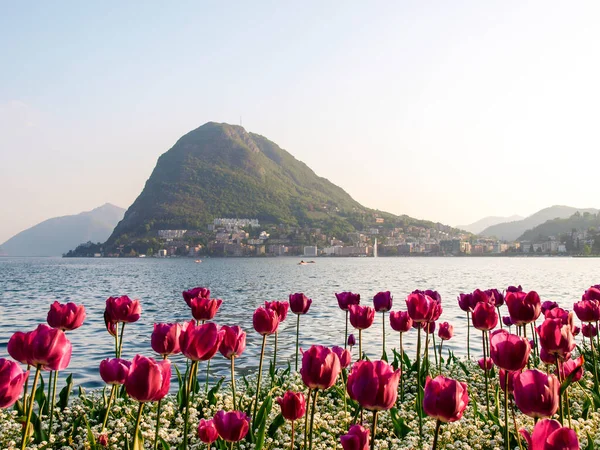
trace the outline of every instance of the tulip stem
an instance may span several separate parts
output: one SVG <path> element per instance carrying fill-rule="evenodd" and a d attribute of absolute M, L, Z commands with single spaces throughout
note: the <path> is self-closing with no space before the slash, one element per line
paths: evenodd
<path fill-rule="evenodd" d="M 425 343 L 424 362 L 426 362 L 426 370 L 427 370 L 426 374 L 429 375 L 429 334 L 427 329 L 425 329 L 426 336 Z M 428 327 L 429 323 L 425 323 L 425 326 Z"/>
<path fill-rule="evenodd" d="M 195 368 L 197 367 L 198 361 L 192 361 L 192 364 L 190 368 L 189 378 L 186 391 L 187 391 L 186 400 L 186 405 L 184 427 L 184 448 L 188 448 L 187 444 L 188 440 L 188 432 L 189 410 L 190 398 L 191 398 L 190 394 L 193 384 L 193 379 L 195 376 Z"/>
<path fill-rule="evenodd" d="M 503 322 L 502 317 L 500 311 L 500 306 L 497 306 L 497 310 L 498 314 L 499 322 L 501 329 L 503 329 Z"/>
<path fill-rule="evenodd" d="M 309 446 L 309 450 L 312 450 L 313 434 L 314 421 L 314 417 L 316 410 L 316 404 L 319 392 L 320 391 L 316 388 L 313 397 L 313 403 L 311 413 L 310 425 Z"/>
<path fill-rule="evenodd" d="M 483 356 L 484 374 L 486 390 L 486 404 L 487 416 L 488 420 L 490 419 L 489 398 L 488 374 L 488 365 L 486 351 L 486 332 L 482 330 L 483 352 Z"/>
<path fill-rule="evenodd" d="M 593 361 L 594 371 L 594 386 L 597 390 L 598 386 L 598 373 L 596 361 L 596 352 L 595 350 L 593 337 L 592 337 L 590 333 L 590 340 L 592 357 Z"/>
<path fill-rule="evenodd" d="M 46 399 L 46 404 L 45 402 L 44 409 L 48 412 L 48 416 L 49 414 L 50 409 L 49 408 L 49 404 L 51 397 L 51 392 L 53 376 L 53 371 L 49 371 L 48 380 L 48 387 Z M 40 412 L 41 416 L 42 412 Z"/>
<path fill-rule="evenodd" d="M 511 400 L 511 408 L 514 426 L 518 444 L 520 450 L 524 450 L 523 449 L 521 442 L 520 435 L 516 419 L 516 415 L 514 405 L 514 404 Z M 508 384 L 507 383 L 506 388 L 508 388 Z"/>
<path fill-rule="evenodd" d="M 278 345 L 278 329 L 275 333 L 275 341 L 274 350 L 273 365 L 275 372 L 276 370 L 277 355 Z"/>
<path fill-rule="evenodd" d="M 421 410 L 422 406 L 421 393 L 421 373 L 420 369 L 421 353 L 421 323 L 418 323 L 417 334 L 417 389 L 417 411 L 419 418 L 419 431 L 420 441 L 422 444 L 422 435 L 423 437 L 422 428 L 422 417 Z"/>
<path fill-rule="evenodd" d="M 599 323 L 600 322 L 596 321 L 596 331 L 597 329 L 596 337 L 597 343 L 596 347 L 599 348 L 600 348 L 600 330 L 598 330 L 598 327 Z"/>
<path fill-rule="evenodd" d="M 297 373 L 298 369 L 298 364 L 299 344 L 299 332 L 300 318 L 300 314 L 298 314 L 297 317 L 297 322 L 296 341 L 296 346 L 295 365 L 295 370 Z"/>
<path fill-rule="evenodd" d="M 23 404 L 24 412 L 26 415 L 27 411 L 27 397 L 28 391 L 29 377 L 29 373 L 25 381 L 23 399 Z M 31 365 L 27 364 L 27 369 L 25 370 L 29 371 L 30 370 L 30 366 Z"/>
<path fill-rule="evenodd" d="M 569 426 L 569 428 L 572 428 L 571 417 L 570 410 L 568 388 L 567 388 L 564 393 L 565 393 L 565 402 L 566 410 Z"/>
<path fill-rule="evenodd" d="M 140 405 L 138 411 L 135 429 L 134 432 L 134 436 L 132 448 L 135 449 L 137 448 L 138 437 L 139 427 L 144 406 L 145 402 L 140 402 Z"/>
<path fill-rule="evenodd" d="M 404 360 L 403 339 L 403 334 L 404 333 L 400 332 L 400 351 L 401 359 L 400 363 L 401 371 L 400 377 L 401 391 L 401 402 L 405 401 L 404 400 Z"/>
<path fill-rule="evenodd" d="M 292 421 L 291 426 L 291 439 L 290 450 L 293 450 L 294 448 L 295 427 L 295 421 Z"/>
<path fill-rule="evenodd" d="M 436 346 L 435 341 L 435 334 L 433 333 L 431 334 L 432 338 L 432 346 L 434 353 L 435 363 L 437 367 L 438 365 L 438 358 Z"/>
<path fill-rule="evenodd" d="M 125 322 L 123 322 L 122 328 L 121 328 L 119 341 L 118 354 L 117 358 L 121 358 L 123 341 L 125 325 Z"/>
<path fill-rule="evenodd" d="M 526 340 L 527 338 L 527 332 L 526 325 L 528 324 L 523 324 L 522 327 L 523 332 L 523 336 Z M 527 366 L 529 370 L 531 367 L 531 357 L 528 357 L 527 362 Z M 534 353 L 535 355 L 535 350 Z"/>
<path fill-rule="evenodd" d="M 382 360 L 383 360 L 385 356 L 387 360 L 386 353 L 386 345 L 385 326 L 385 312 L 386 311 L 382 312 L 382 327 L 383 345 Z"/>
<path fill-rule="evenodd" d="M 56 395 L 57 381 L 59 371 L 54 371 L 53 385 L 52 390 L 52 396 L 51 400 L 49 404 L 49 419 L 48 438 L 50 438 L 52 434 L 52 428 L 54 412 L 54 408 Z"/>
<path fill-rule="evenodd" d="M 362 329 L 359 329 L 359 360 L 362 360 L 363 355 L 362 352 Z"/>
<path fill-rule="evenodd" d="M 267 335 L 264 333 L 263 337 L 259 367 L 256 392 L 255 395 L 255 401 L 252 418 L 252 423 L 254 424 L 256 416 L 258 402 L 261 385 L 262 373 L 264 354 L 266 343 L 266 339 Z"/>
<path fill-rule="evenodd" d="M 117 322 L 115 322 L 115 333 L 114 337 L 115 341 L 115 357 L 118 358 L 119 358 L 119 340 L 118 336 L 119 328 L 119 323 Z"/>
<path fill-rule="evenodd" d="M 467 311 L 467 356 L 470 361 L 470 324 L 469 311 Z"/>
<path fill-rule="evenodd" d="M 442 352 L 443 344 L 444 340 L 442 339 L 440 340 L 439 353 L 439 368 L 438 368 L 440 375 L 442 371 Z"/>
<path fill-rule="evenodd" d="M 433 443 L 432 450 L 436 450 L 438 441 L 438 437 L 441 424 L 441 422 L 439 419 L 436 421 L 436 425 Z"/>
<path fill-rule="evenodd" d="M 106 411 L 105 414 L 101 431 L 101 435 L 104 432 L 108 418 L 110 410 L 110 408 L 112 404 L 117 387 L 118 386 L 113 384 L 111 388 L 111 392 L 109 398 Z"/>
<path fill-rule="evenodd" d="M 308 395 L 308 408 L 305 414 L 305 425 L 304 438 L 304 442 L 303 449 L 305 450 L 307 449 L 308 435 L 309 414 L 310 410 L 310 400 L 312 392 L 312 388 L 309 388 Z"/>
<path fill-rule="evenodd" d="M 508 419 L 508 402 L 509 380 L 509 371 L 505 369 L 504 386 L 505 384 L 504 395 L 504 407 L 505 429 L 505 449 L 510 450 L 510 443 Z"/>
<path fill-rule="evenodd" d="M 344 349 L 347 349 L 348 333 L 348 318 L 349 312 L 347 309 L 345 312 L 346 317 L 345 326 L 345 336 L 344 345 Z"/>
<path fill-rule="evenodd" d="M 564 416 L 563 411 L 563 399 L 560 387 L 559 390 L 559 420 L 562 427 L 563 425 Z M 557 373 L 559 382 L 559 386 L 562 385 L 562 376 L 560 364 L 560 357 L 556 355 L 556 361 Z"/>
<path fill-rule="evenodd" d="M 31 420 L 32 413 L 34 405 L 35 396 L 35 392 L 39 377 L 40 373 L 40 365 L 36 365 L 36 372 L 34 377 L 34 381 L 32 387 L 32 394 L 30 397 L 30 402 L 29 407 L 27 411 L 27 417 L 25 426 L 23 430 L 23 434 L 22 441 L 21 450 L 25 450 L 29 435 L 28 431 Z"/>
<path fill-rule="evenodd" d="M 209 380 L 209 376 L 210 364 L 211 360 L 209 359 L 207 362 L 206 378 L 205 393 L 208 393 Z"/>
<path fill-rule="evenodd" d="M 158 448 L 159 435 L 160 423 L 161 408 L 162 398 L 158 400 L 157 408 L 156 427 L 155 433 L 154 450 L 157 450 Z M 167 355 L 163 355 L 163 360 L 167 360 Z"/>
<path fill-rule="evenodd" d="M 370 449 L 374 450 L 375 446 L 375 441 L 376 431 L 377 425 L 378 411 L 373 411 L 373 420 L 372 425 Z"/>

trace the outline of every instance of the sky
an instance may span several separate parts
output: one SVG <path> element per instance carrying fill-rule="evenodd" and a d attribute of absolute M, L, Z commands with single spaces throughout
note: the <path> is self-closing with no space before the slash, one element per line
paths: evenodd
<path fill-rule="evenodd" d="M 527 215 L 555 203 L 581 207 L 600 207 L 596 177 L 600 166 L 600 26 L 600 2 L 512 1 L 298 2 L 198 2 L 194 1 L 2 2 L 0 32 L 0 243 L 22 230 L 48 218 L 89 210 L 108 202 L 126 208 L 138 197 L 158 158 L 184 134 L 209 121 L 239 124 L 272 140 L 369 207 L 453 225 L 470 223 L 489 215 Z"/>

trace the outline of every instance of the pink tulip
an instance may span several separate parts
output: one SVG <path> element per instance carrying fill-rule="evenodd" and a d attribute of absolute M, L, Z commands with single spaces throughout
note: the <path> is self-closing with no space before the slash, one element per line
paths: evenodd
<path fill-rule="evenodd" d="M 400 370 L 394 371 L 392 367 L 384 361 L 370 361 L 362 360 L 357 362 L 353 365 L 347 381 L 347 391 L 351 399 L 355 400 L 364 408 L 373 411 L 387 410 L 394 406 L 396 402 L 398 394 L 398 386 L 401 374 Z"/>
<path fill-rule="evenodd" d="M 273 301 L 269 302 L 265 300 L 265 308 L 272 309 L 277 313 L 280 323 L 284 321 L 287 317 L 289 306 L 289 302 Z"/>
<path fill-rule="evenodd" d="M 508 292 L 506 296 L 506 302 L 512 322 L 516 325 L 521 325 L 530 323 L 536 320 L 539 316 L 541 312 L 541 301 L 539 295 L 534 291 L 530 291 L 529 293 L 519 292 Z"/>
<path fill-rule="evenodd" d="M 504 316 L 502 319 L 503 323 L 507 326 L 509 326 L 509 327 L 513 325 L 512 321 L 510 317 L 511 316 Z"/>
<path fill-rule="evenodd" d="M 351 292 L 342 292 L 340 293 L 336 293 L 335 295 L 338 301 L 339 308 L 345 311 L 349 310 L 349 306 L 354 305 L 360 305 L 360 294 L 356 294 Z"/>
<path fill-rule="evenodd" d="M 280 406 L 282 415 L 286 420 L 293 421 L 300 419 L 305 415 L 306 409 L 306 402 L 304 394 L 290 391 L 287 391 L 283 397 L 277 398 L 277 402 Z"/>
<path fill-rule="evenodd" d="M 117 358 L 110 359 L 101 360 L 99 371 L 100 371 L 100 375 L 104 382 L 111 385 L 123 385 L 127 379 L 131 366 L 131 362 L 123 359 Z"/>
<path fill-rule="evenodd" d="M 120 322 L 127 323 L 133 323 L 140 319 L 141 311 L 141 306 L 139 300 L 131 300 L 127 295 L 119 297 L 110 297 L 106 300 L 105 317 L 106 322 L 116 323 Z"/>
<path fill-rule="evenodd" d="M 302 293 L 289 294 L 289 302 L 291 311 L 295 314 L 299 315 L 303 315 L 307 313 L 313 301 L 307 297 Z"/>
<path fill-rule="evenodd" d="M 182 332 L 182 326 L 178 323 L 161 323 L 159 324 L 155 323 L 153 332 L 151 336 L 151 347 L 155 352 L 164 356 L 168 355 L 177 354 L 181 352 L 179 340 Z"/>
<path fill-rule="evenodd" d="M 584 360 L 583 356 L 579 356 L 579 357 L 575 359 L 571 359 L 560 365 L 561 373 L 560 379 L 564 380 L 571 375 L 571 383 L 578 382 L 582 378 L 584 370 Z M 557 376 L 559 374 L 556 372 Z"/>
<path fill-rule="evenodd" d="M 546 319 L 558 319 L 562 320 L 565 324 L 569 323 L 569 312 L 560 307 L 556 307 L 546 311 L 544 315 L 545 320 Z"/>
<path fill-rule="evenodd" d="M 26 332 L 26 333 L 18 331 L 13 334 L 9 340 L 7 346 L 7 350 L 10 356 L 17 361 L 23 364 L 27 364 L 31 359 L 30 355 L 31 347 L 30 341 L 33 332 Z"/>
<path fill-rule="evenodd" d="M 594 300 L 585 299 L 575 303 L 574 302 L 573 309 L 578 318 L 583 322 L 590 323 L 600 321 L 600 301 Z"/>
<path fill-rule="evenodd" d="M 375 312 L 373 308 L 367 306 L 353 305 L 349 305 L 350 317 L 350 322 L 354 328 L 361 330 L 369 328 L 373 324 Z"/>
<path fill-rule="evenodd" d="M 453 336 L 453 332 L 454 330 L 452 325 L 447 322 L 443 322 L 439 325 L 438 334 L 438 335 L 441 340 L 450 340 Z"/>
<path fill-rule="evenodd" d="M 574 326 L 573 329 L 573 334 L 575 337 L 579 335 L 581 332 L 581 328 L 577 326 Z"/>
<path fill-rule="evenodd" d="M 13 405 L 17 401 L 23 390 L 23 386 L 29 375 L 29 371 L 24 372 L 16 362 L 6 359 L 0 357 L 0 408 L 7 408 Z"/>
<path fill-rule="evenodd" d="M 225 358 L 230 359 L 233 357 L 239 357 L 245 349 L 246 345 L 246 333 L 238 326 L 222 326 L 221 331 L 223 337 L 219 349 L 221 353 Z"/>
<path fill-rule="evenodd" d="M 544 348 L 540 348 L 540 360 L 546 364 L 550 365 L 554 365 L 557 363 L 557 359 L 556 355 L 548 353 Z"/>
<path fill-rule="evenodd" d="M 326 347 L 312 345 L 308 351 L 303 352 L 302 359 L 302 366 L 300 372 L 304 384 L 311 389 L 320 389 L 325 390 L 333 386 L 341 370 L 341 365 L 338 356 L 330 349 Z"/>
<path fill-rule="evenodd" d="M 567 358 L 567 355 L 571 353 L 575 347 L 575 342 L 571 327 L 569 325 L 565 325 L 561 319 L 545 319 L 544 321 L 536 330 L 539 337 L 540 346 L 549 353 L 558 357 L 563 360 Z"/>
<path fill-rule="evenodd" d="M 495 365 L 502 369 L 513 371 L 519 371 L 524 368 L 527 363 L 530 354 L 531 348 L 529 341 L 522 337 L 509 333 L 505 330 L 500 329 L 491 333 L 490 338 L 490 355 Z"/>
<path fill-rule="evenodd" d="M 212 320 L 215 316 L 222 303 L 222 299 L 214 299 L 199 297 L 190 300 L 190 304 L 192 315 L 197 321 L 201 321 L 203 322 L 207 321 Z"/>
<path fill-rule="evenodd" d="M 409 315 L 415 323 L 429 322 L 434 321 L 438 311 L 438 303 L 430 297 L 424 294 L 418 293 L 411 293 L 406 300 L 408 313 Z"/>
<path fill-rule="evenodd" d="M 580 447 L 576 432 L 570 428 L 562 427 L 558 421 L 550 419 L 544 419 L 536 423 L 532 435 L 524 429 L 518 430 L 528 443 L 527 448 L 530 450 L 579 450 Z"/>
<path fill-rule="evenodd" d="M 128 395 L 139 402 L 145 402 L 158 401 L 165 397 L 169 391 L 171 375 L 171 363 L 168 359 L 158 362 L 152 358 L 136 355 L 131 363 L 125 386 Z"/>
<path fill-rule="evenodd" d="M 472 312 L 474 308 L 475 305 L 473 299 L 473 295 L 470 293 L 460 293 L 458 299 L 459 308 L 466 312 Z"/>
<path fill-rule="evenodd" d="M 520 284 L 519 286 L 508 286 L 506 290 L 506 292 L 522 292 L 523 290 L 523 289 Z"/>
<path fill-rule="evenodd" d="M 53 328 L 57 328 L 67 332 L 78 328 L 82 325 L 86 315 L 84 306 L 69 302 L 65 304 L 61 304 L 56 300 L 51 306 L 47 316 L 47 323 Z"/>
<path fill-rule="evenodd" d="M 213 420 L 219 435 L 223 439 L 228 442 L 237 442 L 243 439 L 249 431 L 249 418 L 242 411 L 234 411 L 226 412 L 221 410 L 216 413 Z"/>
<path fill-rule="evenodd" d="M 258 307 L 255 311 L 253 315 L 253 325 L 255 330 L 260 334 L 264 336 L 272 334 L 276 332 L 278 328 L 279 324 L 279 318 L 277 314 L 274 310 L 262 307 Z"/>
<path fill-rule="evenodd" d="M 28 335 L 27 342 L 28 348 L 25 352 L 28 358 L 27 363 L 32 366 L 39 366 L 43 369 L 58 371 L 66 369 L 70 362 L 73 347 L 63 331 L 59 329 L 52 328 L 45 324 L 39 324 L 37 329 L 27 334 Z"/>
<path fill-rule="evenodd" d="M 360 425 L 352 425 L 349 430 L 347 434 L 341 436 L 340 439 L 343 450 L 369 450 L 370 435 L 370 431 L 366 428 Z"/>
<path fill-rule="evenodd" d="M 348 340 L 347 342 L 348 346 L 352 347 L 356 345 L 356 339 L 353 333 L 348 336 Z"/>
<path fill-rule="evenodd" d="M 344 369 L 350 365 L 351 361 L 351 354 L 349 350 L 337 346 L 333 346 L 335 347 L 332 347 L 333 352 L 337 355 L 340 361 L 341 368 Z"/>
<path fill-rule="evenodd" d="M 489 289 L 485 291 L 484 291 L 488 296 L 497 308 L 503 305 L 504 303 L 504 295 L 497 289 Z"/>
<path fill-rule="evenodd" d="M 490 358 L 480 358 L 478 361 L 478 363 L 479 367 L 483 370 L 491 370 L 493 367 L 493 360 Z"/>
<path fill-rule="evenodd" d="M 380 292 L 375 295 L 373 299 L 374 306 L 375 312 L 386 312 L 391 310 L 393 301 L 393 298 L 389 290 L 384 292 Z"/>
<path fill-rule="evenodd" d="M 195 287 L 195 288 L 188 290 L 182 292 L 183 297 L 187 305 L 191 308 L 191 300 L 195 298 L 210 298 L 210 291 L 208 288 L 200 287 Z"/>
<path fill-rule="evenodd" d="M 432 322 L 425 323 L 423 329 L 425 330 L 426 334 L 432 334 L 435 332 L 436 326 L 436 322 L 432 321 Z"/>
<path fill-rule="evenodd" d="M 541 306 L 541 311 L 544 315 L 549 311 L 555 308 L 558 308 L 559 306 L 556 302 L 552 301 L 544 301 Z"/>
<path fill-rule="evenodd" d="M 199 423 L 197 431 L 199 439 L 206 444 L 210 444 L 217 440 L 219 436 L 218 432 L 213 420 L 209 420 L 201 419 Z"/>
<path fill-rule="evenodd" d="M 508 390 L 509 392 L 513 392 L 514 388 L 514 378 L 515 376 L 519 375 L 520 372 L 514 372 L 508 371 Z M 500 369 L 499 374 L 499 380 L 502 391 L 505 391 L 506 388 L 506 384 L 505 380 L 507 371 L 503 370 L 505 369 Z"/>
<path fill-rule="evenodd" d="M 469 402 L 469 398 L 467 390 L 467 384 L 440 375 L 433 379 L 427 377 L 424 390 L 423 407 L 426 414 L 442 422 L 453 422 L 461 419 L 464 412 Z"/>
<path fill-rule="evenodd" d="M 407 311 L 399 311 L 395 312 L 391 311 L 390 314 L 390 324 L 392 329 L 396 331 L 401 333 L 409 331 L 413 325 L 413 321 Z"/>
<path fill-rule="evenodd" d="M 479 330 L 483 331 L 487 331 L 491 330 L 497 326 L 498 322 L 498 314 L 496 309 L 493 303 L 485 302 L 478 302 L 472 314 L 472 322 L 474 327 Z"/>
<path fill-rule="evenodd" d="M 559 404 L 559 393 L 560 383 L 555 375 L 547 374 L 536 369 L 526 370 L 514 378 L 514 394 L 515 402 L 519 409 L 525 414 L 531 417 L 536 418 L 551 417 L 557 412 Z"/>
<path fill-rule="evenodd" d="M 596 326 L 590 323 L 591 324 L 583 324 L 582 327 L 582 331 L 581 331 L 584 337 L 590 338 L 596 336 L 598 332 Z M 14 357 L 13 355 L 13 358 L 18 359 Z M 10 350 L 9 348 L 9 352 L 10 354 Z"/>
<path fill-rule="evenodd" d="M 494 302 L 494 298 L 487 294 L 487 292 L 479 289 L 477 289 L 473 292 L 472 296 L 473 300 L 472 301 L 474 306 L 473 310 L 479 303 L 489 303 L 495 306 Z"/>
<path fill-rule="evenodd" d="M 180 338 L 180 344 L 181 352 L 189 359 L 193 361 L 205 361 L 211 359 L 218 350 L 223 338 L 223 333 L 219 332 L 216 325 L 211 322 L 201 325 L 196 325 L 195 321 L 190 321 L 182 332 Z"/>
<path fill-rule="evenodd" d="M 596 286 L 591 286 L 588 290 L 587 289 L 582 297 L 583 300 L 593 300 L 600 301 L 600 285 L 594 285 Z"/>

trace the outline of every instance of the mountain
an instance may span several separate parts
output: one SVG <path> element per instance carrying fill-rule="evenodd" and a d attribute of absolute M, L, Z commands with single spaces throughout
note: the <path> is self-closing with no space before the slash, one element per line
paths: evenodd
<path fill-rule="evenodd" d="M 573 230 L 580 231 L 586 231 L 590 229 L 600 229 L 600 214 L 583 211 L 583 213 L 578 212 L 567 218 L 558 218 L 547 221 L 525 232 L 519 239 L 521 241 L 530 241 L 543 240 L 551 236 L 570 235 Z"/>
<path fill-rule="evenodd" d="M 485 229 L 480 234 L 486 236 L 494 236 L 502 240 L 513 241 L 520 237 L 526 231 L 531 229 L 549 220 L 557 218 L 568 218 L 578 211 L 582 213 L 587 212 L 596 214 L 599 210 L 591 208 L 578 208 L 560 205 L 556 205 L 551 207 L 543 209 L 521 220 L 498 224 Z"/>
<path fill-rule="evenodd" d="M 468 225 L 457 225 L 456 228 L 464 230 L 474 234 L 478 234 L 487 228 L 491 226 L 503 223 L 521 220 L 524 219 L 522 216 L 514 215 L 509 217 L 491 216 L 486 217 L 479 220 Z"/>
<path fill-rule="evenodd" d="M 159 229 L 186 229 L 203 230 L 218 217 L 256 218 L 263 224 L 317 227 L 336 236 L 362 227 L 365 223 L 375 223 L 375 216 L 383 218 L 386 224 L 393 222 L 402 224 L 435 227 L 434 223 L 372 210 L 362 206 L 341 188 L 314 173 L 308 166 L 263 136 L 248 132 L 240 126 L 210 122 L 182 136 L 169 151 L 160 156 L 155 167 L 142 192 L 127 211 L 107 242 L 108 248 L 141 239 L 155 237 Z"/>
<path fill-rule="evenodd" d="M 83 242 L 104 242 L 112 232 L 115 226 L 123 217 L 125 210 L 114 205 L 108 203 L 93 210 L 77 214 L 53 218 L 44 221 L 15 235 L 0 246 L 0 254 L 10 256 L 59 256 Z"/>

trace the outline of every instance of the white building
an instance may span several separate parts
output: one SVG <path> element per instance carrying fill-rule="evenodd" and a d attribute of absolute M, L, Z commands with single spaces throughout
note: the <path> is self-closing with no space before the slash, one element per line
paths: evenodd
<path fill-rule="evenodd" d="M 305 246 L 304 249 L 304 256 L 309 257 L 316 257 L 318 251 L 317 246 Z"/>

